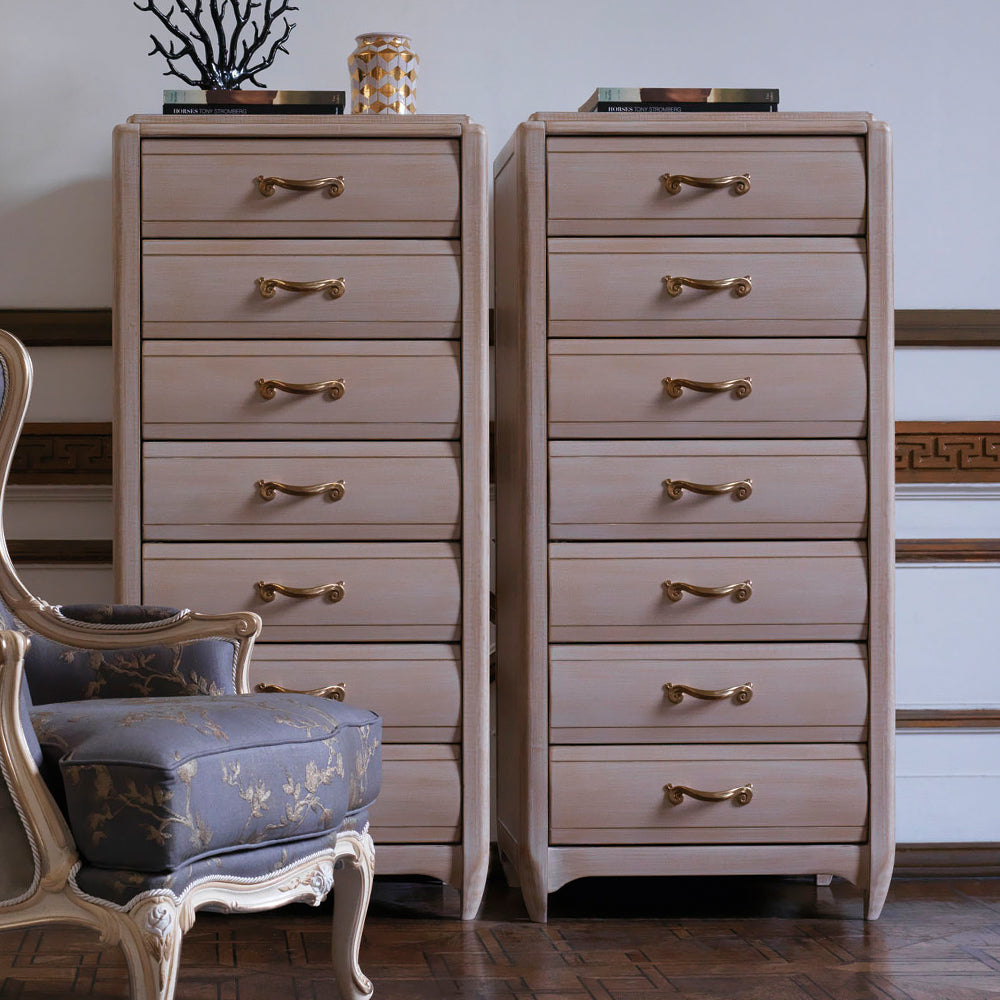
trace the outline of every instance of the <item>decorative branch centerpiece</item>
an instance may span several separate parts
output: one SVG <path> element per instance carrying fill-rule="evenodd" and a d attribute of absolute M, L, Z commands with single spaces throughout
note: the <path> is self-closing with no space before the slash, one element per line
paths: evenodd
<path fill-rule="evenodd" d="M 288 20 L 287 13 L 300 9 L 285 0 L 194 0 L 193 4 L 180 0 L 163 12 L 154 0 L 144 4 L 133 1 L 137 10 L 154 14 L 168 34 L 167 44 L 151 33 L 154 48 L 149 55 L 162 54 L 169 65 L 164 76 L 175 75 L 191 86 L 207 91 L 239 90 L 246 81 L 261 89 L 265 86 L 256 76 L 271 66 L 279 52 L 288 52 L 285 45 L 295 24 Z M 194 68 L 185 65 L 186 72 L 177 66 L 189 59 Z"/>

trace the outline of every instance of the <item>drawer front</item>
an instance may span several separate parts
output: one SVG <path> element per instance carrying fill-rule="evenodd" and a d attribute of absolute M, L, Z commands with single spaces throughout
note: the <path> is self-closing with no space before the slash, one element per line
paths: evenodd
<path fill-rule="evenodd" d="M 580 642 L 717 640 L 724 641 L 859 640 L 866 635 L 868 596 L 864 547 L 858 542 L 555 543 L 550 546 L 550 637 L 555 641 Z M 714 598 L 681 591 L 678 601 L 670 599 L 666 581 L 713 589 L 737 587 L 750 580 L 750 586 Z"/>
<path fill-rule="evenodd" d="M 224 540 L 312 540 L 362 539 L 429 540 L 459 537 L 460 479 L 459 445 L 451 442 L 312 442 L 154 442 L 145 444 L 143 468 L 143 522 L 145 539 Z M 305 487 L 315 492 L 302 496 Z"/>
<path fill-rule="evenodd" d="M 649 747 L 557 748 L 551 750 L 551 839 L 554 844 L 595 843 L 649 843 L 860 842 L 866 838 L 868 791 L 865 762 L 859 747 L 790 744 L 775 746 L 763 744 L 755 746 Z M 707 803 L 685 795 L 679 803 L 672 803 L 664 787 L 669 784 L 707 792 L 723 792 L 752 785 L 750 800 L 740 806 L 735 798 Z"/>
<path fill-rule="evenodd" d="M 457 747 L 425 745 L 383 746 L 383 784 L 377 799 L 370 811 L 371 832 L 377 843 L 404 843 L 408 842 L 451 843 L 461 840 L 461 768 L 460 753 Z"/>
<path fill-rule="evenodd" d="M 550 239 L 548 258 L 550 335 L 560 337 L 593 336 L 863 336 L 866 325 L 867 274 L 864 241 L 849 239 L 807 240 L 798 239 L 742 240 L 684 239 L 662 240 L 640 239 Z M 683 285 L 671 295 L 667 277 L 704 281 L 750 279 L 742 296 L 736 286 L 707 289 Z"/>
<path fill-rule="evenodd" d="M 863 343 L 853 340 L 570 340 L 549 342 L 549 434 L 555 438 L 603 438 L 862 437 L 866 431 L 867 383 Z M 664 379 L 693 381 L 708 387 L 737 381 L 733 389 L 703 392 L 677 381 L 668 388 Z M 749 380 L 749 388 L 737 380 Z"/>
<path fill-rule="evenodd" d="M 454 241 L 146 241 L 143 245 L 143 334 L 145 338 L 182 337 L 354 337 L 455 338 L 460 331 L 460 250 Z M 261 284 L 260 278 L 297 284 L 343 279 L 343 287 L 306 290 Z"/>
<path fill-rule="evenodd" d="M 456 641 L 460 639 L 460 588 L 459 549 L 456 543 L 375 543 L 280 543 L 240 544 L 149 543 L 143 546 L 143 589 L 145 602 L 217 613 L 241 609 L 256 611 L 264 619 L 264 639 L 279 641 Z M 278 593 L 269 602 L 259 594 L 258 581 L 303 590 L 343 583 L 344 594 L 341 600 L 331 601 L 328 593 L 305 598 Z"/>
<path fill-rule="evenodd" d="M 460 367 L 457 343 L 273 342 L 256 344 L 237 341 L 194 342 L 178 341 L 144 343 L 142 379 L 144 436 L 149 439 L 365 439 L 458 438 L 460 424 Z M 259 378 L 302 385 L 342 379 L 343 392 L 302 395 L 276 389 L 272 398 L 262 395 Z"/>
<path fill-rule="evenodd" d="M 459 150 L 457 140 L 269 139 L 262 141 L 239 139 L 145 139 L 141 147 L 143 236 L 432 236 L 455 237 L 459 235 Z M 330 185 L 301 191 L 277 186 L 268 197 L 261 192 L 257 177 L 273 177 L 287 180 L 342 179 L 342 192 L 332 197 Z"/>
<path fill-rule="evenodd" d="M 648 138 L 607 136 L 599 139 L 551 137 L 548 141 L 548 201 L 549 233 L 556 235 L 680 235 L 731 234 L 754 235 L 804 234 L 813 235 L 858 234 L 865 232 L 866 181 L 863 137 L 666 137 Z M 675 193 L 668 192 L 662 175 L 707 179 L 750 175 L 748 190 L 738 194 L 735 184 L 708 190 L 683 182 Z"/>
<path fill-rule="evenodd" d="M 867 501 L 864 443 L 859 441 L 808 441 L 551 442 L 549 463 L 550 537 L 554 539 L 733 538 L 857 538 L 865 534 Z"/>
<path fill-rule="evenodd" d="M 850 643 L 704 644 L 573 646 L 551 647 L 550 713 L 552 743 L 803 742 L 863 742 L 867 733 L 868 686 L 865 647 Z"/>
<path fill-rule="evenodd" d="M 461 669 L 460 646 L 448 644 L 364 645 L 352 644 L 324 645 L 268 643 L 256 644 L 250 668 L 250 687 L 259 682 L 271 683 L 298 690 L 319 688 L 338 683 L 346 685 L 346 703 L 373 709 L 382 717 L 383 739 L 385 743 L 455 743 L 461 739 Z"/>

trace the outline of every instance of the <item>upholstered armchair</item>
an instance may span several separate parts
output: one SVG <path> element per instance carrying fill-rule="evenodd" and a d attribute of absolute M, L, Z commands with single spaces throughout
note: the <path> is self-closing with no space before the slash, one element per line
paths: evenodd
<path fill-rule="evenodd" d="M 296 901 L 321 902 L 334 885 L 333 952 L 336 981 L 345 1000 L 368 998 L 373 990 L 358 966 L 358 950 L 373 877 L 374 852 L 366 814 L 379 789 L 381 725 L 375 714 L 312 695 L 280 692 L 247 695 L 247 668 L 261 620 L 251 612 L 211 616 L 173 609 L 51 606 L 28 593 L 12 567 L 0 533 L 0 929 L 69 922 L 97 929 L 103 942 L 121 944 L 128 965 L 133 1000 L 169 1000 L 173 998 L 182 938 L 200 908 L 252 912 Z M 30 392 L 31 362 L 18 340 L 0 330 L 0 503 Z"/>

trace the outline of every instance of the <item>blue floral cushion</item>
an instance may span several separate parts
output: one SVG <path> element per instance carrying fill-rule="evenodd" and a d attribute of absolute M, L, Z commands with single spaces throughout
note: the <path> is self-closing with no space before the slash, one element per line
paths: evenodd
<path fill-rule="evenodd" d="M 36 706 L 30 713 L 46 762 L 44 772 L 57 799 L 62 801 L 79 850 L 88 865 L 150 873 L 170 872 L 204 858 L 248 848 L 309 838 L 338 829 L 348 813 L 366 808 L 376 798 L 381 782 L 381 720 L 372 712 L 307 695 L 261 695 L 97 700 Z"/>
<path fill-rule="evenodd" d="M 129 698 L 166 696 L 235 694 L 235 643 L 226 639 L 202 639 L 171 645 L 156 644 L 156 635 L 137 630 L 135 649 L 97 650 L 68 647 L 38 635 L 31 635 L 31 644 L 25 658 L 25 674 L 35 705 L 94 698 Z M 121 627 L 140 626 L 171 619 L 180 613 L 175 609 L 145 606 L 75 605 L 58 609 L 65 618 L 92 625 Z"/>

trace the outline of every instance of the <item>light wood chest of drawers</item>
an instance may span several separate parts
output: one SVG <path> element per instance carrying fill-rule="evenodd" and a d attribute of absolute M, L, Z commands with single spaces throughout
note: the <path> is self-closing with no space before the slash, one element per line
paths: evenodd
<path fill-rule="evenodd" d="M 505 866 L 521 883 L 531 917 L 545 920 L 548 894 L 573 878 L 604 874 L 839 874 L 863 888 L 867 917 L 878 917 L 888 888 L 893 852 L 891 195 L 889 130 L 866 115 L 551 115 L 521 125 L 495 163 L 497 383 L 498 838 Z"/>
<path fill-rule="evenodd" d="M 116 567 L 119 599 L 219 612 L 247 608 L 265 619 L 250 677 L 301 690 L 344 682 L 348 700 L 380 712 L 384 721 L 384 783 L 371 818 L 380 872 L 436 876 L 462 889 L 464 917 L 474 917 L 482 898 L 488 862 L 488 741 L 487 170 L 485 133 L 463 117 L 179 119 L 140 115 L 115 131 L 117 261 L 115 331 L 118 401 L 116 424 Z M 264 584 L 329 591 L 310 598 L 266 591 Z M 345 285 L 309 290 L 284 285 L 341 279 Z M 327 184 L 299 187 L 282 182 L 324 179 Z"/>

